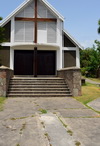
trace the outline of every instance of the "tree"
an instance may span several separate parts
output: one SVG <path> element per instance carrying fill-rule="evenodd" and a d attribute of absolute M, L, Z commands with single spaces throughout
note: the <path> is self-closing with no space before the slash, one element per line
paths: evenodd
<path fill-rule="evenodd" d="M 2 27 L 0 27 L 0 49 L 1 47 L 1 43 L 5 41 L 5 37 L 4 34 L 5 29 Z M 0 17 L 0 22 L 2 19 L 2 17 Z M 0 66 L 1 64 L 1 58 L 0 60 Z"/>
<path fill-rule="evenodd" d="M 2 27 L 0 27 L 0 44 L 5 41 L 5 39 L 4 32 L 6 30 Z M 2 19 L 2 17 L 0 17 L 0 22 Z"/>
<path fill-rule="evenodd" d="M 100 19 L 98 22 L 99 27 L 98 28 L 98 32 L 100 35 Z"/>
<path fill-rule="evenodd" d="M 100 56 L 98 49 L 97 51 L 97 46 L 93 45 L 93 47 L 92 48 L 88 48 L 84 50 L 82 50 L 80 55 L 81 59 L 81 66 L 82 74 L 88 77 L 97 77 L 97 73 L 100 66 L 100 58 L 99 54 Z"/>

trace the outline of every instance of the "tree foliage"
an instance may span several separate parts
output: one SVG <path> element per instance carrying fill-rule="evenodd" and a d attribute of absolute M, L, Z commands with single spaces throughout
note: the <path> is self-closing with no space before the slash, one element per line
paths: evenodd
<path fill-rule="evenodd" d="M 80 54 L 81 64 L 81 70 L 83 75 L 90 77 L 100 77 L 100 73 L 98 76 L 98 73 L 100 69 L 100 41 L 96 40 L 93 42 L 95 42 L 95 46 L 94 44 L 92 48 L 88 48 L 84 50 L 81 50 Z M 98 22 L 98 27 L 99 25 L 98 30 L 98 34 L 100 34 L 100 19 Z"/>
<path fill-rule="evenodd" d="M 98 41 L 94 42 L 97 44 L 95 46 L 94 44 L 92 48 L 88 48 L 84 50 L 81 50 L 81 55 L 80 53 L 81 61 L 81 66 L 82 74 L 89 77 L 97 77 L 98 70 L 100 67 L 100 42 Z"/>
<path fill-rule="evenodd" d="M 98 22 L 99 27 L 98 28 L 98 32 L 100 35 L 100 19 Z"/>
<path fill-rule="evenodd" d="M 3 27 L 0 27 L 0 44 L 5 41 L 4 31 L 5 31 Z M 2 19 L 2 17 L 0 17 L 0 22 Z"/>

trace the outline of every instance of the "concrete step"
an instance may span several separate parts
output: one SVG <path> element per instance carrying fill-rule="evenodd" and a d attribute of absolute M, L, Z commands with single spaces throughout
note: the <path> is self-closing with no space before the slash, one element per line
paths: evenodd
<path fill-rule="evenodd" d="M 52 94 L 62 94 L 60 95 L 65 94 L 70 94 L 70 91 L 9 91 L 8 94 L 49 94 L 47 95 Z"/>
<path fill-rule="evenodd" d="M 55 77 L 51 77 L 53 78 L 49 77 L 44 77 L 46 78 L 42 77 L 41 78 L 39 77 L 34 78 L 36 77 L 14 77 L 10 79 L 13 80 L 37 80 L 35 81 L 40 80 L 64 80 L 63 78 Z"/>
<path fill-rule="evenodd" d="M 11 87 L 16 88 L 44 88 L 42 89 L 47 88 L 67 88 L 69 86 L 65 85 L 48 85 L 50 86 L 46 85 L 9 85 L 9 88 L 13 88 Z"/>
<path fill-rule="evenodd" d="M 67 88 L 15 88 L 11 87 L 10 89 L 9 87 L 9 91 L 69 91 L 69 89 Z"/>
<path fill-rule="evenodd" d="M 58 84 L 62 83 L 66 83 L 65 82 L 64 80 L 47 80 L 49 81 L 45 80 L 12 80 L 11 82 L 10 80 L 10 84 L 14 84 L 18 83 L 19 84 L 28 83 L 32 83 L 39 84 L 37 83 L 46 84 L 44 83 L 48 84 L 49 82 L 49 84 L 52 83 L 50 84 L 55 83 L 60 83 Z"/>
<path fill-rule="evenodd" d="M 8 94 L 7 98 L 8 97 L 61 97 L 59 98 L 64 97 L 71 97 L 73 95 L 69 94 Z"/>
<path fill-rule="evenodd" d="M 67 85 L 64 83 L 54 83 L 56 82 L 50 83 L 41 83 L 37 82 L 39 83 L 27 82 L 22 83 L 20 82 L 21 83 L 17 82 L 15 83 L 11 83 L 8 85 L 49 85 L 47 86 L 52 85 Z"/>
<path fill-rule="evenodd" d="M 10 82 L 8 92 L 8 97 L 67 97 L 72 96 L 70 90 L 66 84 L 64 80 L 65 79 L 53 77 L 47 78 L 42 78 L 26 77 L 15 77 L 10 80 Z"/>

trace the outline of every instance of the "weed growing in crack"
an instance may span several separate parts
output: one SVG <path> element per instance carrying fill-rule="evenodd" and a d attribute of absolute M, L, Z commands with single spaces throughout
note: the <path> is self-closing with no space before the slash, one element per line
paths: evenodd
<path fill-rule="evenodd" d="M 77 146 L 81 146 L 81 143 L 79 141 L 75 141 L 75 145 Z"/>
<path fill-rule="evenodd" d="M 70 130 L 67 130 L 68 133 L 71 137 L 73 134 L 74 133 Z"/>
<path fill-rule="evenodd" d="M 10 118 L 10 120 L 12 120 L 23 119 L 28 118 L 26 117 L 19 117 L 17 118 Z"/>
<path fill-rule="evenodd" d="M 58 117 L 58 118 L 65 128 L 67 128 L 67 125 L 62 121 L 60 117 Z"/>
<path fill-rule="evenodd" d="M 25 123 L 23 124 L 22 125 L 22 126 L 20 130 L 20 134 L 22 134 L 24 129 L 26 128 L 26 123 Z"/>
<path fill-rule="evenodd" d="M 20 146 L 20 144 L 18 144 L 15 146 Z"/>
<path fill-rule="evenodd" d="M 43 126 L 44 129 L 45 127 L 44 122 L 41 122 L 41 123 Z"/>
<path fill-rule="evenodd" d="M 42 114 L 46 114 L 47 112 L 47 110 L 43 109 L 39 109 L 39 110 Z"/>

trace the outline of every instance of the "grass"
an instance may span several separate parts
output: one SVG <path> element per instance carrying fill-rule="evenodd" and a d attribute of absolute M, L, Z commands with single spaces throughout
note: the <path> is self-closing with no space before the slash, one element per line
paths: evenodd
<path fill-rule="evenodd" d="M 6 98 L 4 97 L 0 97 L 0 111 L 4 110 L 3 109 L 3 105 Z"/>
<path fill-rule="evenodd" d="M 88 83 L 85 84 L 87 85 L 82 86 L 82 96 L 76 97 L 74 97 L 75 99 L 86 105 L 88 103 L 100 97 L 100 87 L 98 87 L 95 85 Z"/>
<path fill-rule="evenodd" d="M 82 145 L 81 144 L 79 141 L 75 141 L 75 145 L 78 146 Z"/>
<path fill-rule="evenodd" d="M 73 134 L 74 133 L 70 130 L 67 130 L 67 132 L 71 137 Z"/>
<path fill-rule="evenodd" d="M 47 110 L 43 109 L 39 109 L 39 110 L 42 114 L 46 114 L 47 112 Z"/>

